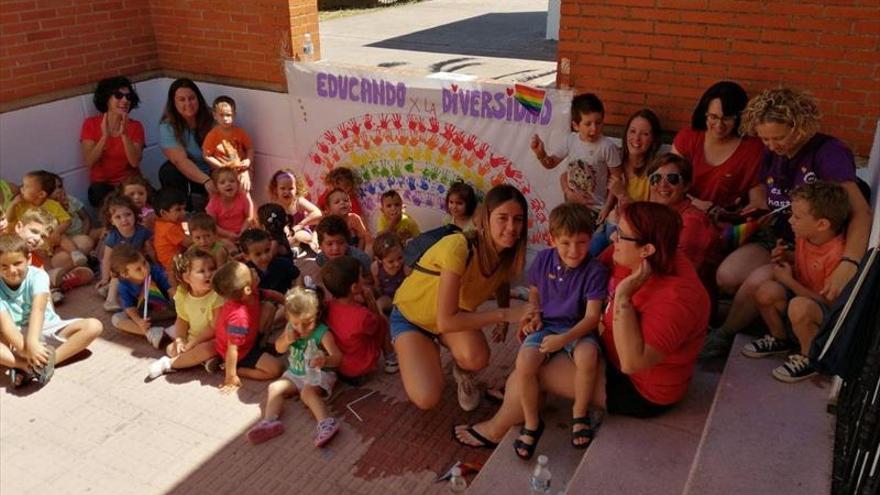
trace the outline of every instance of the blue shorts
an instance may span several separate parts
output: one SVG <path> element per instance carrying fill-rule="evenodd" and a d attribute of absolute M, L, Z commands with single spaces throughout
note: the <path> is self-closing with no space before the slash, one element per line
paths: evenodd
<path fill-rule="evenodd" d="M 551 335 L 559 335 L 567 333 L 571 327 L 558 325 L 552 325 L 542 321 L 542 327 L 541 329 L 526 336 L 522 343 L 522 347 L 539 347 L 544 338 Z M 566 351 L 569 355 L 573 357 L 574 350 L 576 346 L 583 342 L 588 342 L 600 348 L 599 343 L 595 334 L 591 332 L 585 336 L 567 343 L 562 350 Z"/>
<path fill-rule="evenodd" d="M 409 332 L 418 332 L 433 340 L 437 339 L 439 335 L 430 332 L 414 324 L 405 318 L 395 304 L 392 309 L 389 319 L 391 344 L 393 344 L 399 336 Z"/>
<path fill-rule="evenodd" d="M 793 329 L 791 321 L 788 316 L 788 308 L 792 300 L 796 297 L 798 297 L 792 290 L 787 287 L 783 286 L 785 291 L 786 303 L 786 309 L 782 317 L 785 324 L 786 335 L 789 341 L 794 342 L 799 342 Z M 826 317 L 831 310 L 831 309 L 826 303 L 812 299 L 811 300 L 819 306 L 822 316 L 820 322 L 825 321 Z"/>

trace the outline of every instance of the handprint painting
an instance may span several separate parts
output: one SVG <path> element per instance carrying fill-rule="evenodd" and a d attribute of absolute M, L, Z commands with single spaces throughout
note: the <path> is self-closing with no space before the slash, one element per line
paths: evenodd
<path fill-rule="evenodd" d="M 323 178 L 333 168 L 342 166 L 352 169 L 360 180 L 359 197 L 365 212 L 378 211 L 381 194 L 394 189 L 401 194 L 410 214 L 431 223 L 442 216 L 447 190 L 454 181 L 463 180 L 479 191 L 486 191 L 496 184 L 507 183 L 516 186 L 529 201 L 529 241 L 538 247 L 550 241 L 547 226 L 548 205 L 559 201 L 558 176 L 535 163 L 529 150 L 529 140 L 534 133 L 563 140 L 568 130 L 570 93 L 552 90 L 539 92 L 544 98 L 537 113 L 535 101 L 529 107 L 519 101 L 512 86 L 498 84 L 455 82 L 421 78 L 383 80 L 386 74 L 342 69 L 334 70 L 309 64 L 296 64 L 288 67 L 289 90 L 294 100 L 294 126 L 303 175 L 312 198 L 320 196 L 325 190 Z"/>

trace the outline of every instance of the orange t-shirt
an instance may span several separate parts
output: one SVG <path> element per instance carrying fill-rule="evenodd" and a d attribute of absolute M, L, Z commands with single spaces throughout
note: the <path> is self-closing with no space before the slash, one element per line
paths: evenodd
<path fill-rule="evenodd" d="M 181 224 L 160 219 L 156 219 L 154 229 L 154 246 L 159 263 L 168 271 L 170 270 L 173 257 L 181 251 L 181 247 L 186 237 Z"/>
<path fill-rule="evenodd" d="M 249 150 L 253 148 L 251 140 L 247 133 L 242 129 L 238 127 L 233 127 L 226 131 L 218 127 L 214 127 L 205 137 L 203 143 L 203 153 L 205 157 L 215 157 L 221 159 L 227 159 L 229 158 L 225 151 L 221 151 L 218 147 L 224 140 L 230 143 L 237 151 L 240 159 L 245 159 Z"/>
<path fill-rule="evenodd" d="M 823 244 L 817 246 L 802 238 L 797 238 L 795 242 L 795 259 L 794 276 L 796 280 L 810 289 L 818 293 L 822 290 L 827 279 L 838 265 L 843 254 L 845 245 L 844 237 L 842 234 Z"/>

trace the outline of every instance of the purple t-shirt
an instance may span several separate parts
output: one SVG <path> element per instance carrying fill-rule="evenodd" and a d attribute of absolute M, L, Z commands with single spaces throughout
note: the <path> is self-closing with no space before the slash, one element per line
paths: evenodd
<path fill-rule="evenodd" d="M 559 257 L 555 248 L 548 248 L 538 253 L 528 271 L 528 283 L 539 290 L 543 320 L 547 324 L 571 327 L 584 318 L 587 300 L 604 300 L 607 296 L 608 269 L 595 259 L 589 258 L 573 269 L 567 268 Z"/>

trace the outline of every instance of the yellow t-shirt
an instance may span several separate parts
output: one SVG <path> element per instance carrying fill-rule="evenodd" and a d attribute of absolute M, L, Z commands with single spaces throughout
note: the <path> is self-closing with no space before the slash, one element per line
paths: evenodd
<path fill-rule="evenodd" d="M 448 270 L 462 276 L 459 300 L 459 308 L 466 311 L 473 311 L 481 304 L 494 295 L 498 287 L 509 280 L 509 274 L 498 270 L 488 279 L 483 276 L 479 267 L 478 255 L 474 253 L 469 264 L 465 265 L 468 255 L 467 239 L 461 234 L 453 234 L 443 238 L 430 248 L 419 261 L 419 265 L 434 271 Z M 439 334 L 437 323 L 437 313 L 440 277 L 415 270 L 403 281 L 395 296 L 394 303 L 406 319 L 418 326 L 432 333 Z"/>
<path fill-rule="evenodd" d="M 222 297 L 213 290 L 201 297 L 195 297 L 189 294 L 188 290 L 183 285 L 179 285 L 174 296 L 175 308 L 180 319 L 185 321 L 189 324 L 189 328 L 186 338 L 186 342 L 191 342 L 199 335 L 211 326 L 215 315 L 217 311 L 222 305 L 224 301 Z"/>
<path fill-rule="evenodd" d="M 23 202 L 18 203 L 13 209 L 9 217 L 9 221 L 10 225 L 15 225 L 23 214 L 33 208 L 41 208 L 54 217 L 60 225 L 71 220 L 69 213 L 65 210 L 61 204 L 51 199 L 47 199 L 42 205 L 36 206 Z"/>
<path fill-rule="evenodd" d="M 628 177 L 626 192 L 633 201 L 647 201 L 649 194 L 649 180 L 647 175 L 641 176 L 637 176 Z"/>
<path fill-rule="evenodd" d="M 395 232 L 402 242 L 413 238 L 420 234 L 420 230 L 416 222 L 410 217 L 407 214 L 403 213 L 401 218 L 396 227 Z M 378 220 L 378 232 L 385 231 L 389 222 L 383 214 L 380 214 Z"/>

